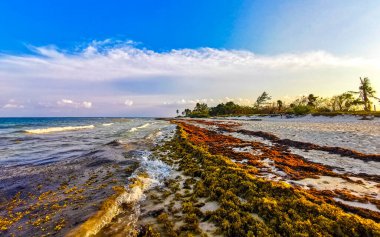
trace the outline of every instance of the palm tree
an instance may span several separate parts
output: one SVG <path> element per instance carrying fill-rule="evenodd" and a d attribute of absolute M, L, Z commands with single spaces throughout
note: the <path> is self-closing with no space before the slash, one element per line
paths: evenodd
<path fill-rule="evenodd" d="M 258 108 L 263 104 L 270 100 L 271 100 L 271 95 L 270 97 L 268 93 L 264 91 L 257 99 L 256 102 L 256 107 Z"/>
<path fill-rule="evenodd" d="M 281 111 L 283 106 L 283 102 L 281 100 L 277 100 L 277 106 L 279 111 Z"/>
<path fill-rule="evenodd" d="M 340 112 L 341 111 L 349 111 L 352 106 L 356 104 L 357 104 L 353 95 L 349 92 L 346 92 L 340 95 L 336 96 L 333 97 L 333 102 L 335 106 L 338 106 Z"/>
<path fill-rule="evenodd" d="M 364 104 L 364 110 L 367 111 L 371 111 L 371 105 L 372 103 L 370 99 L 374 98 L 376 99 L 380 99 L 376 97 L 375 96 L 376 91 L 371 86 L 369 78 L 367 77 L 361 78 L 360 76 L 360 84 L 359 91 L 355 92 L 355 91 L 351 93 L 359 94 L 359 99 L 358 103 L 363 104 Z"/>
<path fill-rule="evenodd" d="M 308 102 L 307 103 L 308 106 L 315 107 L 315 102 L 316 102 L 318 97 L 316 96 L 313 95 L 315 94 L 309 94 L 309 96 L 307 98 Z"/>
<path fill-rule="evenodd" d="M 184 117 L 189 117 L 191 113 L 191 110 L 187 108 L 182 112 L 182 115 L 186 116 Z"/>

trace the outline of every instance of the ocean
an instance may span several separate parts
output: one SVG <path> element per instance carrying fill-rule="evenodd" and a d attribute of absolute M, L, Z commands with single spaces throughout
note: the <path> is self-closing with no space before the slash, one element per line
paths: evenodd
<path fill-rule="evenodd" d="M 170 167 L 155 159 L 152 150 L 156 144 L 163 142 L 174 134 L 175 126 L 166 121 L 149 118 L 0 118 L 0 217 L 7 230 L 1 234 L 9 237 L 13 234 L 25 236 L 51 234 L 62 236 L 69 233 L 96 213 L 104 200 L 115 194 L 114 187 L 127 187 L 139 173 L 147 173 L 149 177 L 149 188 L 162 184 L 162 180 L 170 173 Z M 109 209 L 109 218 L 92 227 L 96 233 L 115 216 L 123 212 L 120 202 Z M 137 203 L 144 196 L 135 194 L 133 198 L 129 196 L 131 202 Z M 12 200 L 18 200 L 17 205 L 11 206 Z M 16 213 L 21 213 L 19 218 L 15 218 Z M 137 217 L 137 213 L 135 219 L 130 221 L 132 225 Z M 42 221 L 45 217 L 50 220 Z M 7 227 L 6 220 L 10 223 Z"/>
<path fill-rule="evenodd" d="M 5 166 L 36 165 L 45 164 L 67 159 L 77 158 L 86 153 L 93 150 L 99 149 L 106 144 L 116 140 L 122 143 L 127 143 L 132 140 L 145 137 L 158 131 L 168 124 L 165 122 L 152 119 L 140 118 L 134 118 L 130 119 L 122 118 L 0 118 L 0 165 Z"/>

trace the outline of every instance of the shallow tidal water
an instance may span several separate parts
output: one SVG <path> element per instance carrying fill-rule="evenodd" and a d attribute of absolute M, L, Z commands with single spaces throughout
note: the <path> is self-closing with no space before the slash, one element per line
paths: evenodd
<path fill-rule="evenodd" d="M 13 234 L 17 236 L 49 235 L 62 236 L 68 233 L 92 216 L 96 212 L 103 201 L 113 195 L 115 186 L 127 187 L 131 179 L 139 172 L 147 172 L 150 178 L 148 187 L 158 185 L 169 170 L 164 164 L 154 159 L 151 155 L 150 149 L 157 143 L 161 142 L 172 134 L 174 130 L 174 126 L 165 121 L 146 118 L 0 118 L 0 213 L 2 230 L 0 236 L 9 236 Z M 94 226 L 94 228 L 100 229 L 104 226 Z M 143 196 L 136 196 L 136 201 Z M 114 211 L 119 211 L 117 206 Z"/>

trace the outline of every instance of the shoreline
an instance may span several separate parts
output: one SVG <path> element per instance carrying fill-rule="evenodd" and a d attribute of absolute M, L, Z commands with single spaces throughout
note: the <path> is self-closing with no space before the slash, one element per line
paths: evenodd
<path fill-rule="evenodd" d="M 288 233 L 311 234 L 317 232 L 326 236 L 342 233 L 349 235 L 362 234 L 366 233 L 374 236 L 380 233 L 380 225 L 370 218 L 379 221 L 380 216 L 374 212 L 351 207 L 333 199 L 328 193 L 315 190 L 306 190 L 300 187 L 258 176 L 257 170 L 252 166 L 248 166 L 238 162 L 234 162 L 230 155 L 225 153 L 218 153 L 213 147 L 217 140 L 211 140 L 213 132 L 208 133 L 205 129 L 195 127 L 181 120 L 172 121 L 179 126 L 176 137 L 159 150 L 163 151 L 171 150 L 168 156 L 165 152 L 161 159 L 176 168 L 180 175 L 173 175 L 166 186 L 159 192 L 152 193 L 142 205 L 152 206 L 152 203 L 169 203 L 169 205 L 148 211 L 151 214 L 140 222 L 145 223 L 143 234 L 167 236 L 178 236 L 184 234 L 190 234 L 204 236 L 245 236 L 249 233 L 259 236 L 274 236 L 280 233 Z M 228 146 L 232 144 L 226 140 L 220 140 L 221 146 Z M 289 210 L 297 214 L 287 220 Z M 319 222 L 322 215 L 327 222 Z M 348 212 L 355 212 L 358 214 L 348 214 Z M 291 204 L 293 202 L 299 203 L 297 205 Z M 345 226 L 352 226 L 351 230 Z M 359 232 L 362 228 L 366 232 Z M 320 217 L 311 217 L 316 214 Z M 335 221 L 337 217 L 341 221 Z"/>
<path fill-rule="evenodd" d="M 246 130 L 243 120 L 197 119 L 164 119 L 176 126 L 174 137 L 167 133 L 153 135 L 160 137 L 161 142 L 153 142 L 149 147 L 151 154 L 146 158 L 146 162 L 151 162 L 150 166 L 143 167 L 143 161 L 135 162 L 127 157 L 133 157 L 143 141 L 133 141 L 130 145 L 122 145 L 123 159 L 112 162 L 90 158 L 86 161 L 68 161 L 59 165 L 69 168 L 71 162 L 77 173 L 87 169 L 93 170 L 83 179 L 72 178 L 58 186 L 40 185 L 35 178 L 28 181 L 35 186 L 28 189 L 40 192 L 42 197 L 38 195 L 33 198 L 41 201 L 33 211 L 31 226 L 40 233 L 51 234 L 58 236 L 109 236 L 128 233 L 133 236 L 182 236 L 186 235 L 209 236 L 245 236 L 249 233 L 259 236 L 275 236 L 281 233 L 311 234 L 316 231 L 327 236 L 342 233 L 347 235 L 364 234 L 375 236 L 380 233 L 380 180 L 379 175 L 349 169 L 344 166 L 338 171 L 331 161 L 340 159 L 368 163 L 368 167 L 379 163 L 378 154 L 363 154 L 353 149 L 347 150 L 337 147 L 328 148 L 312 143 L 298 143 L 290 139 L 285 140 L 269 132 Z M 0 224 L 3 228 L 7 224 L 14 232 L 28 234 L 27 230 L 18 227 L 29 213 L 18 217 L 17 212 L 26 200 L 25 195 L 17 197 L 17 193 L 1 205 L 12 211 L 13 222 L 6 223 L 2 217 Z M 157 169 L 161 164 L 167 168 L 159 183 L 144 188 L 144 179 L 156 179 Z M 90 210 L 79 218 L 62 213 L 74 203 L 75 210 Z M 60 201 L 72 197 L 72 202 L 67 202 L 65 206 L 53 206 L 58 201 L 53 197 L 60 197 Z M 66 171 L 56 172 L 52 170 L 49 178 L 59 180 Z M 91 195 L 104 195 L 96 199 L 99 203 L 94 203 Z M 104 180 L 118 178 L 104 187 Z M 330 158 L 314 160 L 322 154 Z M 120 146 L 120 143 L 109 143 L 108 146 Z M 31 202 L 27 207 L 34 207 L 36 203 Z M 114 170 L 105 171 L 104 166 Z M 66 216 L 65 220 L 57 217 Z"/>

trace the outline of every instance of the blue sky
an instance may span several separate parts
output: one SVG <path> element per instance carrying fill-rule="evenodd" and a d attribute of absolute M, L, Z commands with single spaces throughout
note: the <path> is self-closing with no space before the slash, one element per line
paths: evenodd
<path fill-rule="evenodd" d="M 80 44 L 93 40 L 101 40 L 110 38 L 123 39 L 130 39 L 142 43 L 145 47 L 155 50 L 169 50 L 175 48 L 226 47 L 230 42 L 235 22 L 242 10 L 248 3 L 244 1 L 214 0 L 208 1 L 197 0 L 193 1 L 174 0 L 158 1 L 153 0 L 131 1 L 75 1 L 71 0 L 65 1 L 26 1 L 1 1 L 0 6 L 1 11 L 0 20 L 2 27 L 0 34 L 0 42 L 2 50 L 16 51 L 21 52 L 25 51 L 23 44 L 42 45 L 52 44 L 65 48 L 75 47 Z"/>
<path fill-rule="evenodd" d="M 377 23 L 380 18 L 380 1 L 326 0 L 304 1 L 300 0 L 286 1 L 230 1 L 226 0 L 158 1 L 59 1 L 37 0 L 33 1 L 7 0 L 0 3 L 0 116 L 140 116 L 157 116 L 172 115 L 176 108 L 192 107 L 196 101 L 205 101 L 211 104 L 231 99 L 249 104 L 265 89 L 277 99 L 289 100 L 306 93 L 328 96 L 357 88 L 358 76 L 370 76 L 376 90 L 380 92 L 380 29 Z"/>

